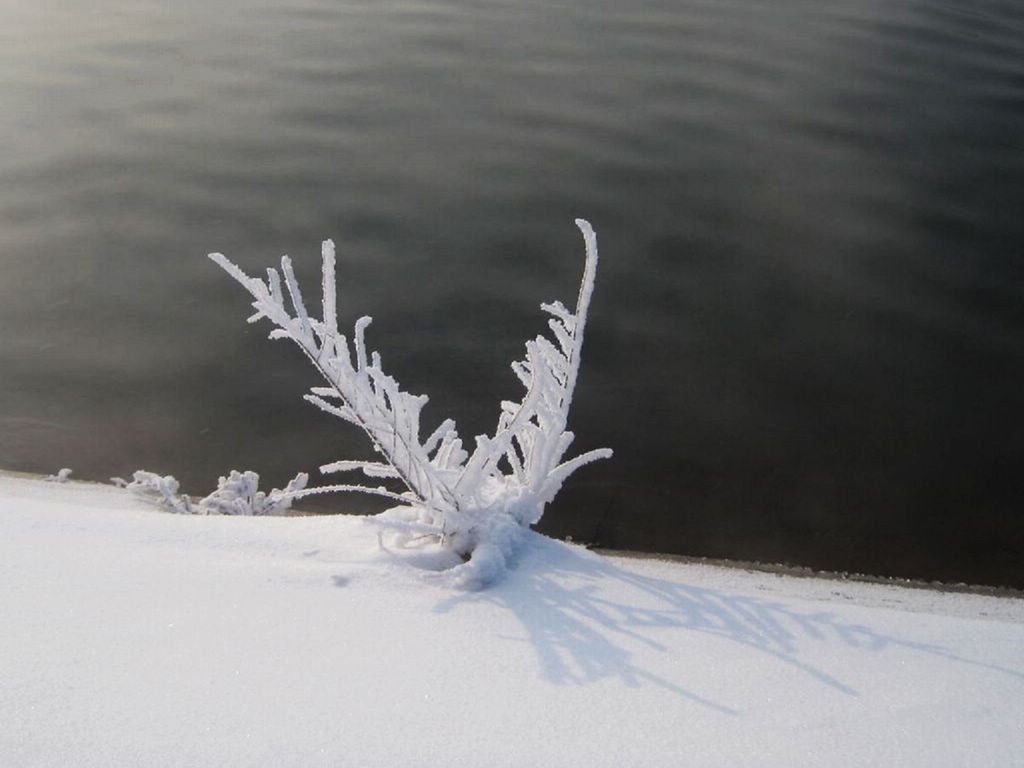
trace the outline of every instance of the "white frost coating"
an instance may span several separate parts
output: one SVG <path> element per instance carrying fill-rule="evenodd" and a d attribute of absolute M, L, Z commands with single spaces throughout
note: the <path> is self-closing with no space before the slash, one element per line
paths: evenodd
<path fill-rule="evenodd" d="M 64 483 L 68 482 L 70 477 L 73 472 L 72 468 L 62 468 L 54 475 L 50 475 L 45 478 L 47 481 L 60 483 Z"/>
<path fill-rule="evenodd" d="M 308 481 L 307 473 L 299 473 L 281 490 L 275 488 L 269 494 L 258 490 L 259 476 L 256 472 L 232 470 L 227 477 L 221 476 L 216 490 L 194 503 L 188 495 L 178 494 L 179 483 L 172 475 L 162 476 L 155 473 L 139 470 L 134 473 L 132 482 L 127 483 L 119 478 L 112 478 L 112 482 L 142 497 L 152 500 L 174 512 L 182 514 L 256 516 L 281 515 L 290 507 L 296 493 L 304 489 Z"/>
<path fill-rule="evenodd" d="M 472 453 L 466 451 L 450 418 L 420 440 L 420 415 L 429 398 L 402 392 L 397 381 L 384 372 L 379 353 L 368 350 L 364 334 L 372 319 L 364 315 L 355 324 L 352 346 L 337 330 L 334 243 L 328 239 L 322 245 L 322 320 L 310 317 L 288 257 L 282 257 L 281 268 L 290 305 L 286 301 L 279 274 L 271 268 L 266 282 L 248 276 L 219 252 L 209 256 L 254 297 L 251 322 L 267 317 L 274 325 L 270 338 L 287 338 L 296 343 L 329 386 L 313 387 L 305 398 L 320 409 L 362 429 L 384 461 L 340 461 L 320 467 L 323 473 L 357 470 L 369 477 L 399 480 L 404 490 L 346 484 L 285 491 L 292 498 L 333 491 L 358 491 L 394 499 L 413 508 L 413 519 L 389 517 L 389 529 L 404 522 L 419 535 L 426 529 L 468 561 L 451 570 L 454 583 L 469 587 L 482 586 L 500 577 L 517 548 L 524 529 L 537 522 L 568 476 L 582 465 L 613 455 L 610 449 L 598 449 L 564 460 L 574 434 L 567 430 L 569 408 L 578 377 L 585 325 L 595 281 L 598 255 L 595 232 L 586 220 L 576 219 L 585 241 L 586 263 L 574 312 L 558 301 L 542 304 L 554 341 L 542 335 L 526 343 L 526 358 L 511 365 L 526 390 L 521 403 L 502 402 L 494 435 L 477 435 Z"/>
<path fill-rule="evenodd" d="M 220 476 L 217 489 L 199 502 L 198 506 L 210 513 L 247 516 L 276 515 L 283 514 L 291 505 L 294 493 L 304 489 L 308 481 L 308 474 L 300 473 L 288 483 L 283 490 L 273 489 L 269 494 L 258 490 L 259 476 L 256 472 L 250 471 L 239 472 L 233 469 L 227 477 Z"/>
<path fill-rule="evenodd" d="M 141 497 L 154 500 L 171 511 L 184 514 L 190 514 L 195 511 L 187 495 L 178 496 L 179 482 L 171 475 L 163 476 L 143 470 L 134 471 L 132 481 L 125 483 L 121 478 L 111 478 L 115 484 L 123 487 Z"/>

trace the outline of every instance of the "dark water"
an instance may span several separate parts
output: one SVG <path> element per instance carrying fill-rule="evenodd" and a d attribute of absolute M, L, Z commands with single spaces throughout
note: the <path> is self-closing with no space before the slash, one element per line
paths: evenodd
<path fill-rule="evenodd" d="M 102 479 L 141 468 L 177 475 L 192 492 L 206 492 L 231 467 L 256 469 L 272 484 L 329 460 L 366 454 L 360 436 L 322 419 L 298 397 L 314 379 L 295 351 L 246 326 L 242 292 L 203 257 L 218 249 L 254 271 L 288 251 L 315 281 L 319 239 L 332 236 L 340 246 L 344 322 L 372 313 L 371 337 L 403 385 L 431 394 L 433 419 L 452 415 L 466 436 L 492 428 L 499 399 L 520 394 L 508 364 L 542 325 L 538 301 L 573 297 L 583 252 L 571 218 L 587 216 L 598 231 L 603 256 L 573 421 L 580 449 L 612 445 L 615 461 L 581 471 L 545 517 L 544 529 L 606 546 L 788 562 L 885 574 L 1024 585 L 1024 5 L 1017 0 L 784 0 L 331 2 L 327 0 L 120 2 L 0 0 L 0 467 L 47 472 L 70 465 L 79 477 Z M 359 499 L 338 498 L 336 508 L 362 508 Z"/>

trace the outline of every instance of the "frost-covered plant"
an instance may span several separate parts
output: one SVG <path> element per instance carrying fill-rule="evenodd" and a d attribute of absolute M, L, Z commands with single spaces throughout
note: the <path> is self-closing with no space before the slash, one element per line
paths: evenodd
<path fill-rule="evenodd" d="M 381 485 L 338 484 L 297 491 L 291 497 L 337 491 L 357 491 L 386 497 L 409 507 L 385 512 L 380 521 L 408 534 L 433 536 L 467 561 L 456 568 L 458 581 L 467 586 L 483 585 L 501 574 L 527 528 L 537 522 L 568 476 L 584 464 L 613 455 L 610 449 L 593 450 L 563 461 L 574 436 L 567 428 L 568 413 L 578 375 L 586 319 L 595 279 L 598 256 L 595 233 L 587 221 L 576 219 L 585 241 L 586 262 L 575 310 L 571 311 L 558 301 L 542 304 L 553 339 L 540 335 L 526 344 L 526 358 L 511 365 L 526 390 L 521 402 L 503 401 L 494 435 L 477 435 L 472 452 L 466 451 L 450 418 L 421 439 L 421 413 L 429 398 L 403 391 L 396 380 L 384 372 L 380 354 L 367 348 L 365 332 L 372 319 L 366 315 L 356 321 L 351 343 L 338 329 L 335 284 L 335 249 L 332 240 L 322 242 L 322 319 L 310 316 L 288 257 L 281 258 L 281 272 L 269 267 L 266 281 L 249 276 L 219 252 L 209 256 L 253 296 L 251 323 L 267 317 L 276 327 L 269 334 L 271 339 L 289 339 L 297 344 L 328 386 L 313 387 L 305 398 L 329 414 L 356 425 L 366 434 L 382 461 L 340 461 L 320 467 L 322 473 L 360 471 L 369 478 L 396 480 L 404 487 L 396 491 Z"/>
<path fill-rule="evenodd" d="M 133 478 L 131 482 L 127 482 L 120 478 L 111 478 L 113 483 L 139 496 L 156 502 L 174 512 L 185 514 L 191 514 L 196 512 L 188 496 L 178 494 L 179 482 L 171 475 L 163 476 L 143 470 L 133 472 Z"/>
<path fill-rule="evenodd" d="M 273 489 L 269 494 L 258 490 L 259 476 L 256 472 L 250 471 L 239 472 L 233 469 L 227 477 L 220 476 L 217 489 L 199 502 L 200 507 L 214 513 L 228 515 L 261 516 L 281 515 L 290 507 L 295 494 L 305 488 L 308 481 L 308 474 L 300 473 L 288 483 L 283 490 Z"/>
<path fill-rule="evenodd" d="M 290 508 L 296 493 L 304 489 L 308 481 L 307 473 L 300 473 L 288 483 L 283 490 L 273 489 L 269 494 L 258 490 L 259 475 L 252 471 L 239 472 L 233 469 L 228 477 L 220 476 L 216 490 L 200 500 L 193 502 L 188 495 L 178 493 L 179 483 L 172 475 L 162 476 L 155 473 L 140 470 L 133 473 L 133 481 L 127 482 L 119 478 L 111 478 L 114 483 L 140 496 L 155 501 L 169 510 L 180 514 L 254 516 L 265 516 L 280 515 Z"/>

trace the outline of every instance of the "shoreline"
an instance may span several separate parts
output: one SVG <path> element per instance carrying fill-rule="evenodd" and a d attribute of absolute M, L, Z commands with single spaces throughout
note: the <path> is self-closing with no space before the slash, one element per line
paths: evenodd
<path fill-rule="evenodd" d="M 630 559 L 652 560 L 711 566 L 756 573 L 840 582 L 882 585 L 953 594 L 966 594 L 1015 599 L 1024 599 L 1024 590 L 1013 587 L 934 581 L 901 577 L 893 577 L 843 571 L 835 571 L 782 563 L 768 563 L 696 556 L 611 549 L 596 547 L 590 550 L 599 554 Z"/>
<path fill-rule="evenodd" d="M 578 542 L 591 551 L 604 556 L 713 566 L 746 572 L 841 582 L 883 585 L 954 594 L 967 594 L 1001 598 L 1024 599 L 1024 589 L 1012 587 L 978 584 L 954 583 L 931 580 L 822 569 L 785 563 L 770 563 L 744 560 L 596 547 L 591 547 Z M 63 481 L 49 480 L 53 476 L 15 470 L 0 469 L 0 478 L 7 477 L 46 482 L 58 485 L 74 484 L 116 488 L 112 483 L 72 478 Z M 283 517 L 329 516 L 292 507 Z"/>

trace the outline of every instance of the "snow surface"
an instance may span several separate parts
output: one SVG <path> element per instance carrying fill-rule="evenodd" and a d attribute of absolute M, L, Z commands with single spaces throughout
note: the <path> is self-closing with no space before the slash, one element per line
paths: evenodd
<path fill-rule="evenodd" d="M 1024 764 L 1024 600 L 787 577 L 663 561 L 607 558 L 532 534 L 519 561 L 501 583 L 479 592 L 455 591 L 432 575 L 446 555 L 429 549 L 381 551 L 373 524 L 351 517 L 239 518 L 164 514 L 111 487 L 0 476 L 0 761 L 5 766 L 175 765 L 204 766 L 1004 766 Z"/>

